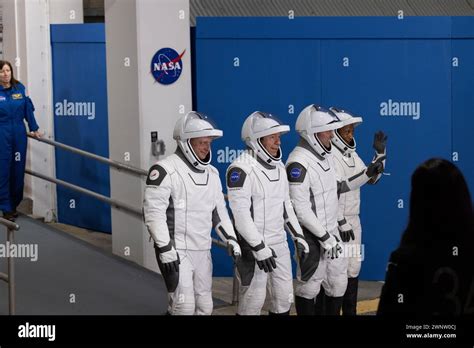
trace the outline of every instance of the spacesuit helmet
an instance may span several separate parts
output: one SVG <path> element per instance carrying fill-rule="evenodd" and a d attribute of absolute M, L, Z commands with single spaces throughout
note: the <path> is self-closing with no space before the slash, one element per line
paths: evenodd
<path fill-rule="evenodd" d="M 282 155 L 281 147 L 279 148 L 276 156 L 272 156 L 261 143 L 261 138 L 270 135 L 278 133 L 284 134 L 290 131 L 290 127 L 281 123 L 275 116 L 269 113 L 259 111 L 255 111 L 246 118 L 242 127 L 241 135 L 241 139 L 245 142 L 247 146 L 251 148 L 258 157 L 266 163 L 271 165 L 281 161 Z"/>
<path fill-rule="evenodd" d="M 194 138 L 207 137 L 217 138 L 222 137 L 223 133 L 222 130 L 217 129 L 213 121 L 206 115 L 193 111 L 189 111 L 186 115 L 179 118 L 176 123 L 173 133 L 173 137 L 177 142 L 184 155 L 192 166 L 200 170 L 204 170 L 211 161 L 212 157 L 212 153 L 211 149 L 205 159 L 200 159 L 198 155 L 195 152 L 191 144 L 190 140 Z"/>
<path fill-rule="evenodd" d="M 345 126 L 353 124 L 355 127 L 361 124 L 363 121 L 362 117 L 358 117 L 353 115 L 353 114 L 346 110 L 340 109 L 332 106 L 329 110 L 333 112 L 340 119 L 341 123 L 341 128 L 336 129 L 334 138 L 332 138 L 332 142 L 336 147 L 340 149 L 343 154 L 350 153 L 356 151 L 356 141 L 354 137 L 353 137 L 352 141 L 348 142 L 341 136 L 340 131 Z"/>
<path fill-rule="evenodd" d="M 327 148 L 324 146 L 316 135 L 318 133 L 337 129 L 341 127 L 341 123 L 337 116 L 333 112 L 315 104 L 311 104 L 303 109 L 298 116 L 295 127 L 301 138 L 305 140 L 317 154 L 324 158 L 328 154 L 331 152 L 331 147 Z"/>

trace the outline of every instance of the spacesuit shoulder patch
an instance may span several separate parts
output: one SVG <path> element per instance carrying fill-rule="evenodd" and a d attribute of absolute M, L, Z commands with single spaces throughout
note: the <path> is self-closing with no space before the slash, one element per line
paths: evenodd
<path fill-rule="evenodd" d="M 297 162 L 293 162 L 288 165 L 286 169 L 288 181 L 291 183 L 301 183 L 304 181 L 307 170 L 306 169 L 303 165 Z"/>
<path fill-rule="evenodd" d="M 166 170 L 161 166 L 157 164 L 154 164 L 150 169 L 147 178 L 146 185 L 148 185 L 159 186 L 162 182 L 166 176 L 167 174 Z"/>
<path fill-rule="evenodd" d="M 235 167 L 230 168 L 227 173 L 227 184 L 228 188 L 242 188 L 244 185 L 245 180 L 247 175 L 245 171 L 242 169 L 238 167 L 234 166 Z"/>

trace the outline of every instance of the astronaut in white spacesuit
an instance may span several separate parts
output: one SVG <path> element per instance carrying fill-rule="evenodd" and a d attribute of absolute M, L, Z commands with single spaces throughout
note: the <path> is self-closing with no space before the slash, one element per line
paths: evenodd
<path fill-rule="evenodd" d="M 287 163 L 287 173 L 290 186 L 290 195 L 299 221 L 303 229 L 303 233 L 310 248 L 309 256 L 298 265 L 298 275 L 295 287 L 295 302 L 297 313 L 301 315 L 315 315 L 315 299 L 319 292 L 322 285 L 327 295 L 326 310 L 324 314 L 333 315 L 339 315 L 343 297 L 347 286 L 347 258 L 342 255 L 342 246 L 339 238 L 338 221 L 338 194 L 356 189 L 381 172 L 383 168 L 382 157 L 372 162 L 369 167 L 348 178 L 341 178 L 336 171 L 333 157 L 331 153 L 331 140 L 334 136 L 333 131 L 341 127 L 341 122 L 333 112 L 313 104 L 306 107 L 300 114 L 296 122 L 296 130 L 300 136 L 300 142 L 290 154 Z M 348 226 L 341 227 L 346 231 Z"/>
<path fill-rule="evenodd" d="M 242 128 L 241 137 L 248 147 L 227 169 L 227 183 L 229 203 L 235 223 L 235 227 L 242 250 L 242 256 L 237 264 L 237 273 L 240 284 L 238 315 L 259 315 L 264 304 L 267 287 L 271 298 L 270 314 L 288 315 L 294 299 L 290 253 L 285 229 L 289 232 L 295 244 L 298 259 L 304 259 L 309 250 L 291 203 L 289 195 L 289 188 L 284 166 L 281 160 L 280 135 L 289 131 L 289 126 L 282 124 L 270 114 L 262 112 L 253 112 L 245 121 Z"/>
<path fill-rule="evenodd" d="M 224 132 L 215 128 L 207 116 L 191 111 L 177 121 L 172 135 L 178 145 L 176 152 L 164 159 L 159 161 L 150 168 L 145 188 L 143 209 L 145 223 L 154 243 L 158 264 L 165 281 L 169 297 L 168 313 L 174 315 L 211 315 L 213 308 L 212 289 L 211 231 L 213 227 L 220 238 L 228 244 L 230 253 L 236 260 L 242 254 L 227 210 L 217 169 L 210 165 L 212 155 L 210 145 L 213 139 L 221 137 Z"/>
<path fill-rule="evenodd" d="M 356 311 L 358 287 L 358 278 L 361 267 L 362 258 L 361 233 L 362 233 L 359 215 L 360 209 L 360 189 L 356 189 L 345 193 L 341 193 L 339 200 L 339 231 L 341 239 L 349 248 L 350 254 L 346 255 L 348 258 L 348 285 L 343 299 L 342 310 L 343 315 L 356 315 Z M 335 130 L 335 135 L 332 139 L 332 143 L 336 148 L 333 152 L 335 167 L 340 177 L 350 177 L 366 169 L 365 165 L 356 152 L 356 141 L 354 137 L 354 128 L 363 122 L 362 118 L 353 116 L 350 112 L 333 107 L 329 109 L 337 115 L 342 124 L 341 128 Z M 373 146 L 376 151 L 375 158 L 386 155 L 386 144 L 387 138 L 382 132 L 378 132 L 375 136 Z M 370 179 L 367 183 L 372 184 L 377 183 L 382 174 L 378 174 Z M 382 163 L 385 169 L 385 159 Z M 343 225 L 346 229 L 342 229 Z"/>

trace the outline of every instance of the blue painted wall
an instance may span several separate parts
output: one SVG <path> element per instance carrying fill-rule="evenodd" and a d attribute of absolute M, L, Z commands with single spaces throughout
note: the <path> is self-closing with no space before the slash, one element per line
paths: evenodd
<path fill-rule="evenodd" d="M 289 19 L 285 18 L 207 18 L 197 18 L 196 41 L 196 80 L 197 110 L 213 117 L 224 132 L 224 137 L 216 141 L 213 146 L 214 162 L 224 180 L 225 169 L 235 157 L 235 151 L 244 147 L 240 139 L 240 128 L 245 118 L 255 110 L 269 111 L 277 115 L 294 129 L 296 118 L 303 107 L 311 103 L 344 108 L 364 117 L 364 123 L 356 131 L 359 155 L 368 163 L 373 153 L 371 146 L 374 132 L 382 128 L 389 136 L 386 174 L 377 185 L 362 188 L 362 210 L 361 214 L 365 255 L 361 278 L 369 280 L 384 280 L 386 263 L 391 251 L 397 246 L 407 222 L 411 174 L 418 164 L 431 157 L 436 156 L 452 159 L 453 152 L 457 152 L 457 164 L 463 171 L 473 193 L 474 187 L 474 150 L 467 140 L 474 127 L 474 19 L 465 17 L 407 17 L 403 20 L 385 17 L 314 17 Z M 381 116 L 381 105 L 390 101 L 410 103 L 414 108 L 409 116 Z M 231 275 L 232 264 L 223 250 L 213 250 L 215 276 Z M 296 143 L 298 135 L 293 131 L 283 137 L 282 147 L 286 157 Z M 453 57 L 458 57 L 458 65 L 453 66 Z"/>
<path fill-rule="evenodd" d="M 98 155 L 109 157 L 108 139 L 107 92 L 106 74 L 105 31 L 104 24 L 51 25 L 51 35 L 53 63 L 53 103 L 55 140 Z M 64 223 L 102 232 L 111 233 L 111 210 L 109 205 L 82 194 L 57 186 L 58 221 Z M 56 148 L 56 177 L 106 196 L 110 196 L 109 167 L 96 161 Z"/>

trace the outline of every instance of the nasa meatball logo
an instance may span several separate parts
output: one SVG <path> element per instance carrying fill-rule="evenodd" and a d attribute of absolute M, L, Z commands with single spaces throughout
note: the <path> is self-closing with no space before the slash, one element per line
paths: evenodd
<path fill-rule="evenodd" d="M 159 171 L 155 169 L 156 170 L 152 170 L 149 176 L 149 177 L 151 181 L 156 181 L 154 180 L 158 179 L 159 175 Z"/>
<path fill-rule="evenodd" d="M 238 181 L 240 177 L 240 173 L 236 171 L 235 171 L 231 173 L 230 177 L 230 181 L 233 183 L 234 183 Z"/>
<path fill-rule="evenodd" d="M 165 85 L 169 85 L 177 81 L 180 76 L 182 72 L 183 67 L 182 58 L 186 50 L 185 50 L 180 54 L 172 48 L 162 48 L 156 52 L 152 59 L 151 64 L 151 71 L 154 78 L 158 83 Z"/>
<path fill-rule="evenodd" d="M 297 168 L 293 168 L 290 173 L 291 177 L 297 179 L 295 178 L 299 178 L 301 174 L 301 169 Z"/>

